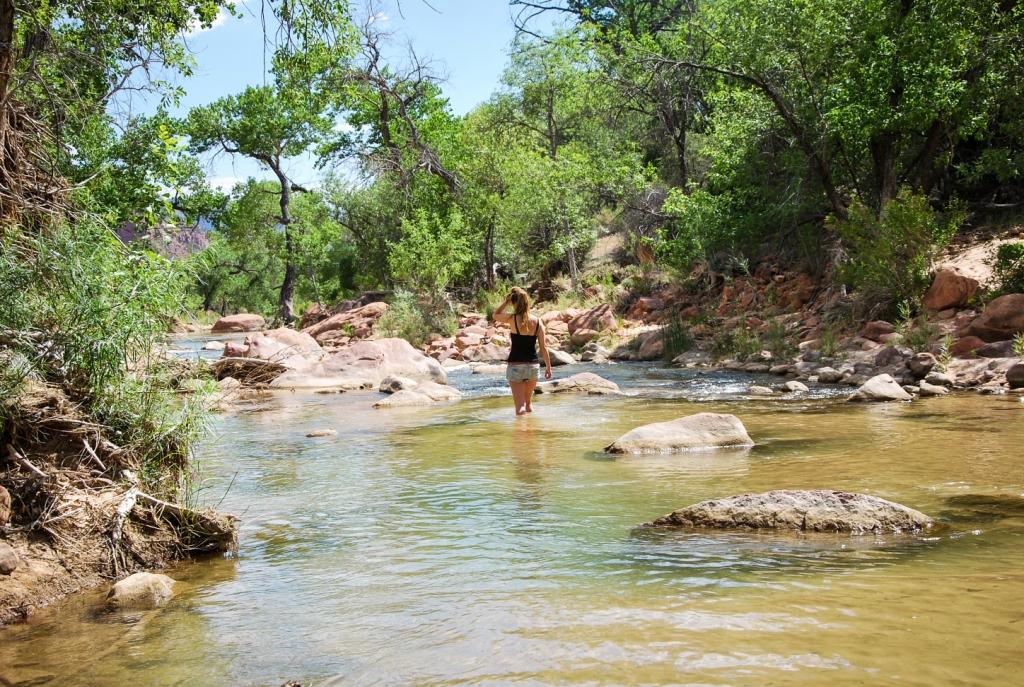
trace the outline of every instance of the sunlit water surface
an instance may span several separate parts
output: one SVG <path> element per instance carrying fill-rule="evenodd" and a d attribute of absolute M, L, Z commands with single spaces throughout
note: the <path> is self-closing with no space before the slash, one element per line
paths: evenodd
<path fill-rule="evenodd" d="M 239 556 L 176 567 L 177 595 L 167 607 L 147 613 L 103 613 L 100 592 L 79 597 L 22 625 L 0 630 L 0 684 L 85 685 L 279 685 L 287 678 L 322 685 L 874 685 L 1019 685 L 1024 665 L 1024 408 L 1018 397 L 959 396 L 888 405 L 846 405 L 837 390 L 816 389 L 810 398 L 746 399 L 744 392 L 752 378 L 632 365 L 598 368 L 632 397 L 539 397 L 534 416 L 516 419 L 501 378 L 456 372 L 451 381 L 468 393 L 462 402 L 425 408 L 373 410 L 374 393 L 279 395 L 262 408 L 218 417 L 200 453 L 205 471 L 204 500 L 243 517 Z M 636 526 L 684 505 L 712 497 L 771 489 L 826 487 L 860 491 L 895 500 L 932 514 L 944 523 L 939 532 L 919 539 L 636 530 Z M 600 449 L 636 425 L 701 411 L 731 412 L 741 417 L 758 444 L 753 450 L 610 459 Z M 327 427 L 339 431 L 336 437 L 311 439 L 305 433 Z"/>

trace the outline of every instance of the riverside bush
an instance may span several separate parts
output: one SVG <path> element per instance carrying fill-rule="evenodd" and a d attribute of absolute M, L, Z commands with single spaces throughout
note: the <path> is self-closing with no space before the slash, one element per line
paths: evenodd
<path fill-rule="evenodd" d="M 194 406 L 181 403 L 171 390 L 171 370 L 154 355 L 174 317 L 180 315 L 187 274 L 160 256 L 130 252 L 106 227 L 87 221 L 72 225 L 58 224 L 36 234 L 9 228 L 0 236 L 0 351 L 6 348 L 0 382 L 6 401 L 29 378 L 60 386 L 94 422 L 106 426 L 113 441 L 140 457 L 143 477 L 151 485 L 167 477 L 175 479 L 200 428 Z"/>
<path fill-rule="evenodd" d="M 878 213 L 858 200 L 850 205 L 848 219 L 841 221 L 830 218 L 829 222 L 848 248 L 848 260 L 840 267 L 839 276 L 856 290 L 863 307 L 889 313 L 899 302 L 918 302 L 929 285 L 929 275 L 933 261 L 939 250 L 947 246 L 966 215 L 961 205 L 953 203 L 943 214 L 933 210 L 927 198 L 904 189 Z"/>
<path fill-rule="evenodd" d="M 997 249 L 993 263 L 994 273 L 998 286 L 999 292 L 1003 294 L 1016 293 L 1024 293 L 1024 242 L 1001 244 Z"/>

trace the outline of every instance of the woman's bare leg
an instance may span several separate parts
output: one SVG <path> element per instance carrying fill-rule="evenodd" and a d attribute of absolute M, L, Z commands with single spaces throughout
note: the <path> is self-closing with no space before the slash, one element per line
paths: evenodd
<path fill-rule="evenodd" d="M 524 388 L 525 396 L 524 400 L 525 406 L 525 412 L 529 413 L 533 412 L 532 404 L 532 400 L 536 386 L 537 386 L 538 380 L 532 379 L 524 383 Z"/>
<path fill-rule="evenodd" d="M 510 382 L 515 408 L 516 415 L 520 415 L 526 413 L 526 388 L 527 384 L 523 382 Z"/>

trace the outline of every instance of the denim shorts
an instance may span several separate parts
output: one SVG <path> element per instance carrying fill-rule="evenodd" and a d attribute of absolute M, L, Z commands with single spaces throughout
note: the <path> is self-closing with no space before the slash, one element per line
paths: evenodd
<path fill-rule="evenodd" d="M 529 363 L 511 363 L 507 365 L 506 374 L 506 379 L 510 382 L 521 382 L 534 381 L 538 380 L 539 374 L 539 364 Z"/>

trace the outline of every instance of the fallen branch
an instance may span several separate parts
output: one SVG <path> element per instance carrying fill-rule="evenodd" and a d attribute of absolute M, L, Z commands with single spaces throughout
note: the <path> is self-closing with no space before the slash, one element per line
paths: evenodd
<path fill-rule="evenodd" d="M 88 440 L 83 437 L 82 442 L 87 452 L 102 472 L 106 472 L 107 468 L 106 467 L 93 448 L 89 445 Z"/>

